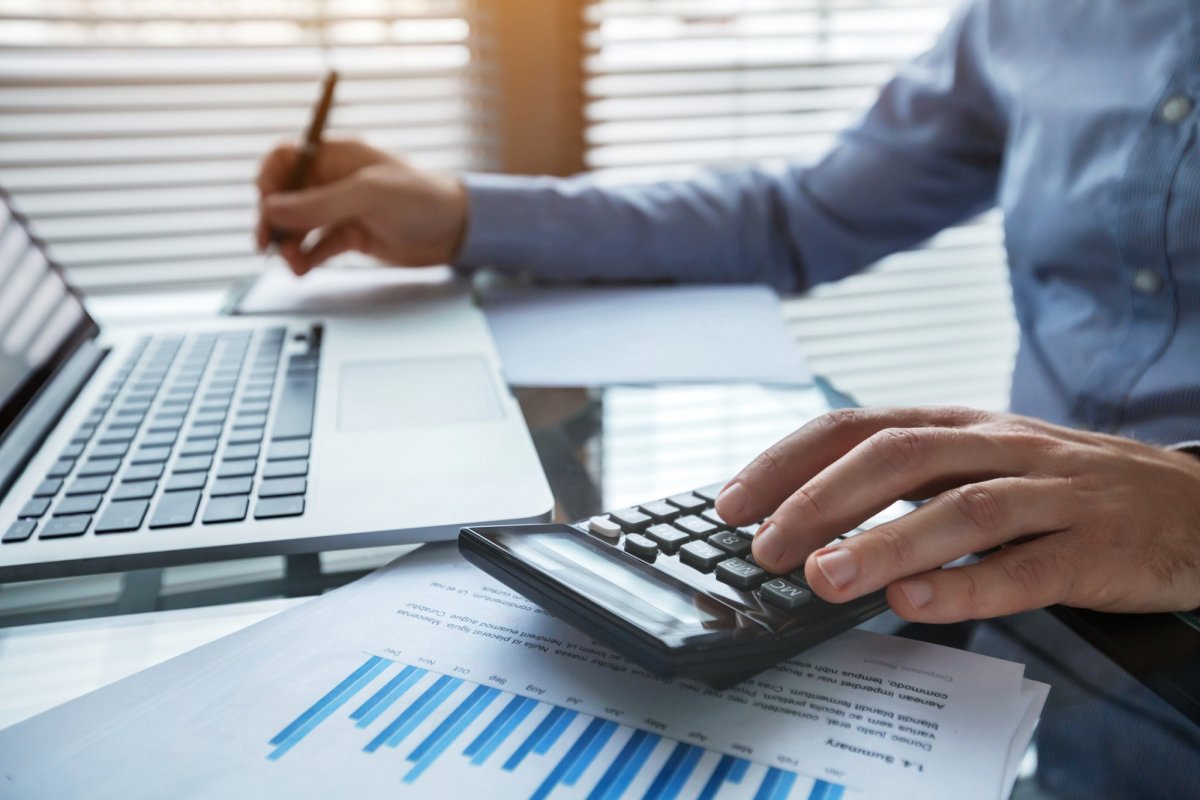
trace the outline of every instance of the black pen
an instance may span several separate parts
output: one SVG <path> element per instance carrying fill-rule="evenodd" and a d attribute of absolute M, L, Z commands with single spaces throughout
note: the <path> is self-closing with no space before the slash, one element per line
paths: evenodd
<path fill-rule="evenodd" d="M 322 92 L 307 129 L 304 142 L 293 165 L 287 181 L 282 190 L 292 192 L 302 189 L 307 182 L 312 163 L 316 156 L 333 102 L 335 89 L 338 79 L 338 73 L 331 69 L 324 78 Z M 285 230 L 274 228 L 270 230 L 270 245 L 276 246 L 289 238 L 291 234 Z"/>

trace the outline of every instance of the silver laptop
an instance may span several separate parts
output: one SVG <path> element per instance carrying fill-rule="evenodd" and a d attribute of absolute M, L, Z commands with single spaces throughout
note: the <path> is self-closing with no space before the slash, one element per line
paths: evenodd
<path fill-rule="evenodd" d="M 211 323 L 102 331 L 6 197 L 0 218 L 0 582 L 272 554 L 284 554 L 452 538 L 461 525 L 482 521 L 547 519 L 552 505 L 551 495 L 518 407 L 502 380 L 486 324 L 462 284 L 418 288 L 409 300 L 360 316 L 222 318 Z"/>

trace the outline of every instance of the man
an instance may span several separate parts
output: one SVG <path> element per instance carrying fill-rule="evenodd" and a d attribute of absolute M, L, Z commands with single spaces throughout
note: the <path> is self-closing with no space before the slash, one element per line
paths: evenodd
<path fill-rule="evenodd" d="M 279 147 L 262 166 L 260 247 L 270 224 L 312 237 L 308 246 L 289 241 L 281 253 L 299 275 L 341 251 L 358 250 L 407 267 L 439 263 L 529 270 L 544 280 L 608 279 L 767 282 L 786 292 L 838 279 L 997 203 L 1002 209 L 1021 339 L 1009 415 L 952 408 L 886 409 L 838 412 L 821 418 L 769 449 L 731 481 L 717 503 L 722 517 L 738 525 L 770 515 L 754 541 L 754 556 L 777 572 L 802 567 L 817 594 L 836 603 L 886 586 L 890 606 L 907 621 L 938 622 L 991 618 L 1058 603 L 1110 611 L 1186 610 L 1200 606 L 1200 459 L 1177 448 L 1200 438 L 1200 156 L 1196 106 L 1200 98 L 1200 5 L 1186 0 L 971 0 L 930 51 L 902 69 L 858 125 L 815 168 L 748 168 L 640 187 L 602 188 L 587 180 L 466 175 L 459 179 L 423 173 L 357 142 L 326 143 L 316 165 L 316 187 L 290 195 L 276 192 L 296 151 Z M 909 516 L 829 548 L 824 544 L 900 496 L 932 499 Z M 936 570 L 961 555 L 998 548 L 968 567 Z"/>

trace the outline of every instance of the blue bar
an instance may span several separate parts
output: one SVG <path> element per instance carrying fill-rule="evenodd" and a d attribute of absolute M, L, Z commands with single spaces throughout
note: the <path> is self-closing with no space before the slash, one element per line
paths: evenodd
<path fill-rule="evenodd" d="M 663 800 L 675 800 L 695 768 L 696 764 L 705 751 L 701 747 L 691 746 L 662 795 Z"/>
<path fill-rule="evenodd" d="M 472 765 L 482 765 L 491 755 L 508 737 L 512 732 L 532 711 L 538 705 L 538 701 L 528 698 L 517 698 L 523 701 L 519 708 L 514 712 L 494 734 L 474 755 L 471 760 Z"/>
<path fill-rule="evenodd" d="M 626 791 L 662 738 L 657 735 L 651 735 L 642 742 L 638 750 L 622 772 L 607 794 L 608 800 L 615 800 L 623 795 Z"/>
<path fill-rule="evenodd" d="M 723 755 L 714 769 L 713 773 L 703 787 L 697 800 L 713 800 L 717 792 L 724 784 L 734 765 L 735 757 L 728 755 Z"/>
<path fill-rule="evenodd" d="M 566 712 L 566 709 L 559 707 L 553 707 L 547 715 L 535 729 L 522 743 L 504 764 L 503 769 L 507 771 L 513 771 L 528 754 Z"/>
<path fill-rule="evenodd" d="M 735 763 L 729 775 L 728 782 L 735 784 L 740 784 L 747 772 L 751 762 L 744 759 L 738 758 Z"/>
<path fill-rule="evenodd" d="M 441 675 L 431 687 L 424 692 L 415 702 L 410 705 L 390 724 L 365 746 L 365 752 L 374 752 L 385 743 L 393 747 L 425 719 L 447 694 L 459 685 L 462 680 Z"/>
<path fill-rule="evenodd" d="M 796 780 L 796 774 L 792 772 L 782 772 L 781 776 L 777 782 L 773 797 L 773 800 L 785 800 L 790 792 Z"/>
<path fill-rule="evenodd" d="M 682 763 L 691 746 L 679 741 L 644 796 L 642 800 L 660 800 L 676 771 Z"/>
<path fill-rule="evenodd" d="M 457 722 L 465 716 L 475 717 L 471 713 L 483 697 L 488 697 L 488 703 L 499 691 L 486 686 L 479 685 L 408 755 L 407 760 L 415 762 L 421 760 L 429 750 L 435 746 L 446 732 L 454 727 Z"/>
<path fill-rule="evenodd" d="M 844 787 L 834 784 L 829 783 L 817 778 L 807 800 L 840 800 L 844 791 Z"/>
<path fill-rule="evenodd" d="M 562 758 L 543 782 L 531 796 L 529 800 L 544 800 L 572 770 L 575 764 L 589 748 L 592 742 L 604 727 L 609 723 L 605 720 L 594 718 L 585 730 Z"/>
<path fill-rule="evenodd" d="M 617 723 L 605 720 L 599 731 L 589 744 L 587 748 L 575 762 L 564 778 L 563 783 L 568 786 L 574 786 L 612 736 L 618 727 Z"/>
<path fill-rule="evenodd" d="M 354 672 L 331 690 L 306 711 L 269 741 L 269 744 L 278 745 L 288 738 L 302 725 L 318 713 L 328 704 L 334 701 L 334 699 L 357 681 L 383 659 L 376 656 L 371 656 Z"/>
<path fill-rule="evenodd" d="M 426 674 L 425 670 L 407 666 L 374 695 L 350 715 L 351 719 L 358 720 L 356 726 L 360 728 L 366 727 L 391 706 L 393 702 L 401 696 L 422 677 Z"/>
<path fill-rule="evenodd" d="M 638 749 L 642 742 L 651 734 L 642 730 L 636 730 L 624 746 L 588 796 L 587 800 L 602 800 L 606 797 L 609 790 Z"/>
<path fill-rule="evenodd" d="M 782 771 L 776 768 L 768 768 L 767 772 L 759 788 L 754 797 L 754 800 L 774 800 L 775 796 L 775 791 L 783 775 Z"/>
<path fill-rule="evenodd" d="M 534 748 L 534 753 L 538 755 L 545 755 L 554 745 L 566 729 L 573 721 L 577 715 L 576 711 L 564 709 L 564 712 L 549 731 L 544 735 Z"/>
<path fill-rule="evenodd" d="M 463 751 L 463 755 L 473 757 L 485 745 L 489 742 L 520 707 L 524 705 L 525 698 L 520 696 L 514 696 L 510 701 L 491 722 Z"/>
<path fill-rule="evenodd" d="M 339 684 L 271 740 L 269 744 L 276 744 L 277 748 L 268 755 L 268 759 L 277 760 L 300 741 L 320 723 L 329 716 L 391 664 L 392 662 L 373 655 L 357 670 Z"/>
<path fill-rule="evenodd" d="M 439 725 L 437 729 L 411 753 L 407 760 L 416 761 L 415 765 L 402 779 L 406 783 L 413 783 L 482 712 L 500 693 L 498 689 L 479 685 L 466 700 L 458 706 L 452 714 Z"/>

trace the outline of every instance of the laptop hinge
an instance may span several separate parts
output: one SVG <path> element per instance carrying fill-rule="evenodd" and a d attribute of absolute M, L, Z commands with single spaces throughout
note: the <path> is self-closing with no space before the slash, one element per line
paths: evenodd
<path fill-rule="evenodd" d="M 84 342 L 34 398 L 0 442 L 0 499 L 5 496 L 96 370 L 109 351 L 97 345 L 93 339 Z"/>

